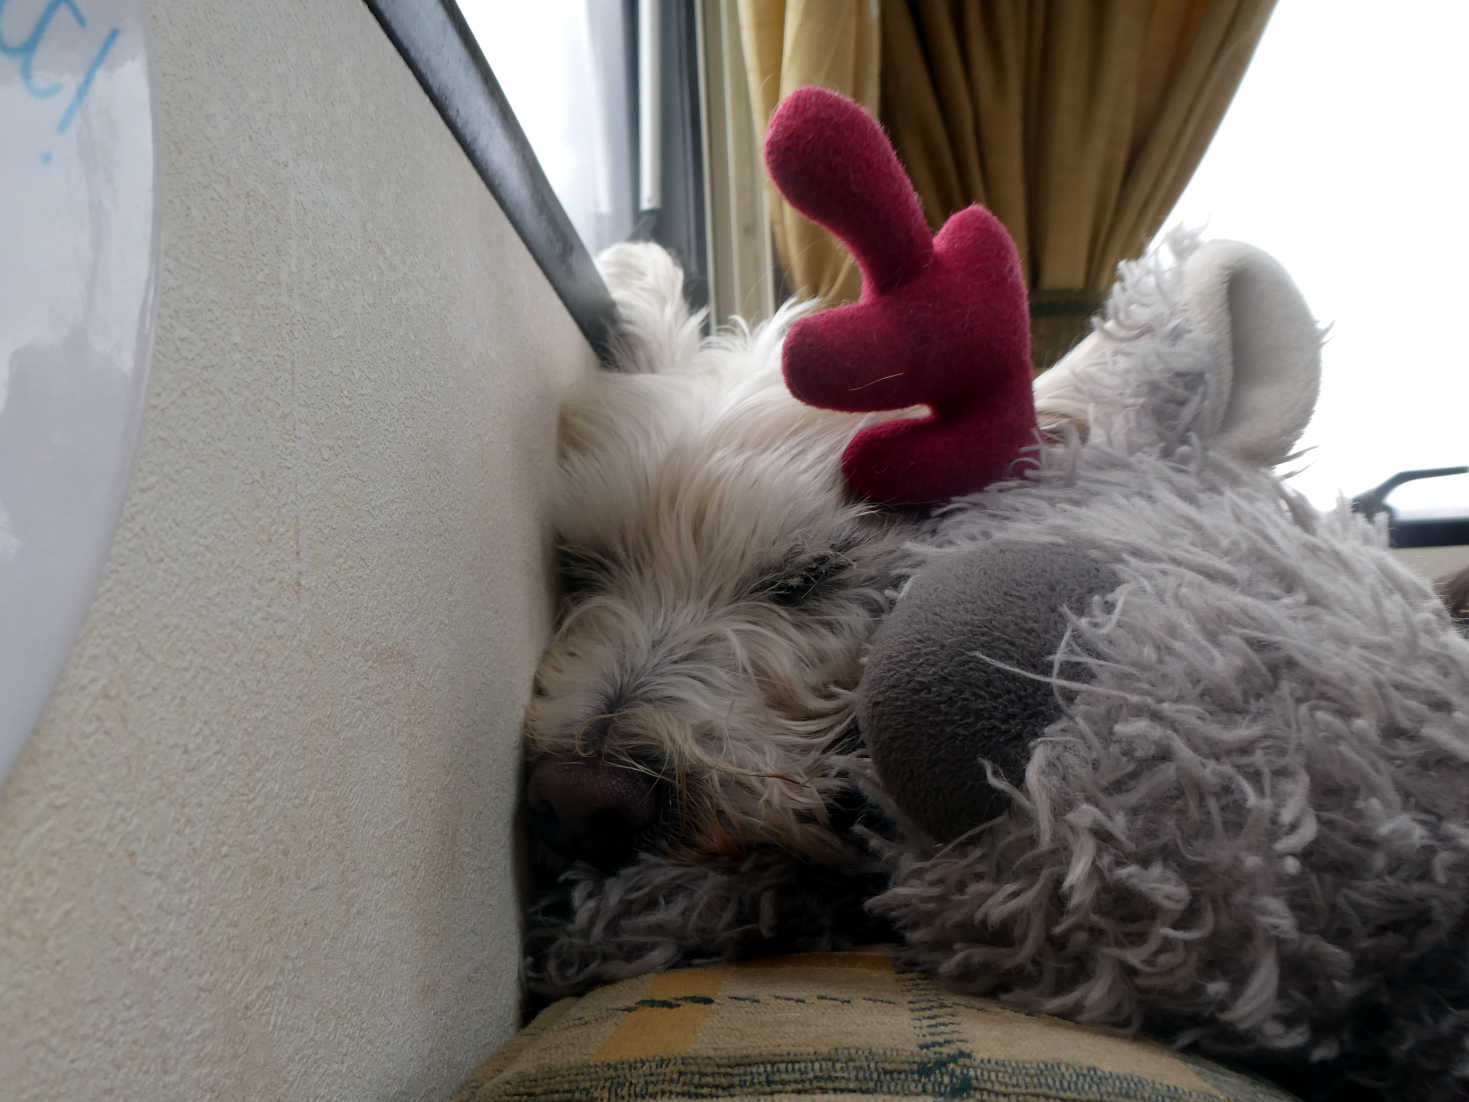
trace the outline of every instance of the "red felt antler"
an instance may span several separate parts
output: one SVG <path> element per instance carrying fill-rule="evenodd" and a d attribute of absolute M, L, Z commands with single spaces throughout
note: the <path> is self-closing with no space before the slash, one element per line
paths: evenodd
<path fill-rule="evenodd" d="M 858 104 L 827 90 L 808 86 L 785 98 L 771 121 L 765 148 L 767 168 L 778 189 L 797 210 L 843 239 L 857 259 L 864 281 L 859 303 L 828 310 L 798 322 L 786 336 L 783 364 L 787 386 L 800 401 L 827 408 L 859 413 L 928 405 L 931 416 L 888 421 L 859 431 L 843 455 L 843 472 L 852 486 L 877 501 L 895 505 L 932 503 L 970 492 L 1002 476 L 1035 432 L 1027 295 L 1015 245 L 995 216 L 977 204 L 952 216 L 936 236 L 930 237 L 918 198 L 880 126 Z"/>

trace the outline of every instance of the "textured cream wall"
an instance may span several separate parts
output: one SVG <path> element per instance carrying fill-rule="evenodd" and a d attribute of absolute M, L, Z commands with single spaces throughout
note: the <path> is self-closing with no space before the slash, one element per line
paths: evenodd
<path fill-rule="evenodd" d="M 431 1098 L 446 1092 L 511 1027 L 515 1012 L 516 914 L 509 843 L 519 715 L 548 620 L 542 499 L 553 458 L 555 396 L 592 355 L 409 72 L 360 0 L 156 0 L 152 7 L 166 185 L 160 311 L 146 416 L 128 503 L 91 616 L 46 715 L 0 796 L 0 1095 L 6 1099 Z"/>
<path fill-rule="evenodd" d="M 1413 548 L 1400 548 L 1395 550 L 1395 555 L 1414 571 L 1431 580 L 1450 575 L 1469 567 L 1469 546 L 1452 546 L 1448 547 Z"/>

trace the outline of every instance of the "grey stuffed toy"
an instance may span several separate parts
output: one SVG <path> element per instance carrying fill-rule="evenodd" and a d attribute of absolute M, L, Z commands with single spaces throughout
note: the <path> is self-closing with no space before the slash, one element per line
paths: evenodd
<path fill-rule="evenodd" d="M 1276 475 L 1313 411 L 1321 337 L 1298 291 L 1274 261 L 1247 246 L 1177 240 L 1172 258 L 1126 265 L 1097 332 L 1037 383 L 1036 402 L 1046 440 L 1021 476 L 950 504 L 938 514 L 873 642 L 856 696 L 863 742 L 847 763 L 875 808 L 855 828 L 849 863 L 821 869 L 759 846 L 725 864 L 693 865 L 651 854 L 611 876 L 577 865 L 533 908 L 528 930 L 527 979 L 549 995 L 662 967 L 784 949 L 827 948 L 896 935 L 913 962 L 959 990 L 1236 1059 L 1308 1097 L 1453 1099 L 1469 1088 L 1469 647 L 1430 587 L 1391 558 L 1378 531 L 1346 510 L 1318 514 Z"/>
<path fill-rule="evenodd" d="M 1396 563 L 1359 518 L 1315 513 L 1270 472 L 1291 450 L 1313 406 L 1318 370 L 1316 331 L 1296 289 L 1268 256 L 1221 242 L 1185 252 L 1176 269 L 1133 267 L 1114 296 L 1108 322 L 1037 387 L 1038 410 L 1067 441 L 1046 449 L 1030 478 L 956 503 L 936 548 L 877 632 L 859 690 L 861 722 L 879 782 L 906 829 L 886 851 L 894 876 L 870 909 L 894 921 L 918 962 L 964 992 L 995 994 L 1033 1010 L 1153 1035 L 1244 1060 L 1310 1097 L 1465 1098 L 1469 1088 L 1469 648 L 1428 586 Z"/>

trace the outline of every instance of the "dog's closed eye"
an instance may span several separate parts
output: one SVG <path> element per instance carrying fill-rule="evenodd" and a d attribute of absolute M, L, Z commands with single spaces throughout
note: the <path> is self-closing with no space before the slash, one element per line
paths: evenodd
<path fill-rule="evenodd" d="M 561 545 L 556 548 L 556 571 L 560 581 L 563 596 L 573 598 L 581 596 L 603 584 L 605 573 L 605 565 L 600 555 L 593 551 Z"/>
<path fill-rule="evenodd" d="M 795 607 L 806 601 L 827 586 L 852 565 L 851 560 L 839 552 L 832 550 L 812 553 L 785 564 L 779 572 L 765 579 L 758 588 L 758 593 L 783 607 Z"/>

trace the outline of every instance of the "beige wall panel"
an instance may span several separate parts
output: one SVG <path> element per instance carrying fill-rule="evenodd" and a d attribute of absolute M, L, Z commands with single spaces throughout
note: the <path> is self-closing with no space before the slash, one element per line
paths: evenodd
<path fill-rule="evenodd" d="M 519 718 L 550 618 L 544 502 L 553 464 L 557 392 L 593 362 L 588 347 L 393 47 L 360 0 L 160 0 L 152 5 L 165 194 L 159 320 L 145 420 L 130 495 L 92 613 L 41 724 L 0 795 L 0 1091 L 7 1099 L 432 1098 L 444 1092 L 514 1026 L 518 935 L 510 847 Z"/>

